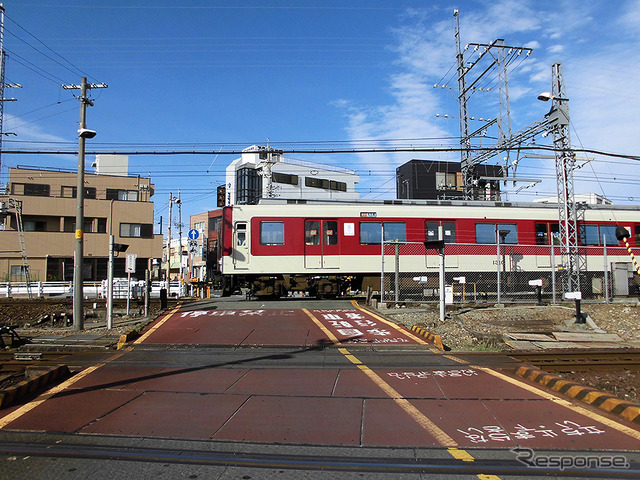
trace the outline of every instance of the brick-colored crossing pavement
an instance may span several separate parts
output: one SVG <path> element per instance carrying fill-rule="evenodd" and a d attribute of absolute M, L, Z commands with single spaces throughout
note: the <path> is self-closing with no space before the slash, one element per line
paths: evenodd
<path fill-rule="evenodd" d="M 425 346 L 423 340 L 381 318 L 357 308 L 333 309 L 227 309 L 176 311 L 157 319 L 135 346 L 129 347 L 86 375 L 73 377 L 58 389 L 58 393 L 10 411 L 0 421 L 0 427 L 6 430 L 29 430 L 186 439 L 354 446 L 391 446 L 564 449 L 619 449 L 640 450 L 640 431 L 633 425 L 557 396 L 524 381 L 484 367 L 460 363 Z M 399 357 L 387 347 L 372 356 L 363 354 L 378 346 L 413 346 L 411 364 L 393 364 Z M 279 346 L 281 354 L 270 357 L 253 345 Z M 302 348 L 337 344 L 331 348 Z M 200 344 L 196 352 L 186 346 Z M 233 361 L 220 356 L 234 354 Z"/>

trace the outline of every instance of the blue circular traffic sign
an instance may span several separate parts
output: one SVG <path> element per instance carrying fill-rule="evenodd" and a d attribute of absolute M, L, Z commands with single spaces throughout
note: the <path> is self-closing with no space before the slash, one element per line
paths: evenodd
<path fill-rule="evenodd" d="M 188 238 L 194 240 L 195 240 L 199 237 L 199 233 L 198 230 L 194 229 L 190 229 L 188 233 Z"/>

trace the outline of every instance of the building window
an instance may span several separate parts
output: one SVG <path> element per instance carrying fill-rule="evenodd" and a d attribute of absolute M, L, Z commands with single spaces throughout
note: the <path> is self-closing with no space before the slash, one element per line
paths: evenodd
<path fill-rule="evenodd" d="M 24 195 L 35 196 L 50 196 L 50 184 L 24 184 Z"/>
<path fill-rule="evenodd" d="M 201 222 L 195 222 L 193 228 L 201 233 L 204 232 L 205 226 L 205 222 L 203 221 Z"/>
<path fill-rule="evenodd" d="M 332 180 L 313 177 L 305 177 L 305 186 L 313 188 L 319 188 L 332 190 L 339 191 L 347 191 L 347 185 L 345 182 L 341 182 Z"/>
<path fill-rule="evenodd" d="M 284 223 L 280 221 L 264 221 L 260 223 L 260 241 L 262 245 L 284 245 Z"/>
<path fill-rule="evenodd" d="M 25 273 L 28 268 L 28 266 L 22 265 L 11 265 L 11 277 L 13 278 L 20 277 L 24 277 Z"/>
<path fill-rule="evenodd" d="M 221 222 L 221 218 L 219 217 L 211 217 L 213 218 L 209 218 L 209 232 L 214 231 L 218 232 Z"/>
<path fill-rule="evenodd" d="M 437 190 L 455 190 L 457 185 L 456 184 L 456 173 L 436 172 L 436 186 Z"/>
<path fill-rule="evenodd" d="M 65 198 L 77 198 L 77 187 L 73 186 L 61 186 L 61 196 Z M 84 198 L 89 199 L 97 199 L 97 191 L 95 187 L 85 187 L 84 192 Z"/>
<path fill-rule="evenodd" d="M 46 221 L 36 221 L 26 220 L 28 221 L 24 221 L 23 226 L 24 231 L 39 232 L 45 232 L 46 230 Z"/>
<path fill-rule="evenodd" d="M 262 186 L 262 178 L 260 174 L 260 170 L 245 167 L 237 170 L 236 175 L 236 204 L 257 204 L 259 199 L 261 198 Z"/>
<path fill-rule="evenodd" d="M 153 238 L 153 224 L 126 223 L 120 223 L 120 237 Z"/>
<path fill-rule="evenodd" d="M 106 199 L 109 200 L 132 201 L 138 201 L 138 190 L 109 189 L 106 190 Z"/>
<path fill-rule="evenodd" d="M 107 225 L 107 218 L 98 218 L 97 221 L 97 233 L 106 233 Z"/>
<path fill-rule="evenodd" d="M 272 172 L 272 179 L 274 182 L 293 185 L 298 185 L 299 178 L 297 175 L 293 175 L 275 172 Z"/>

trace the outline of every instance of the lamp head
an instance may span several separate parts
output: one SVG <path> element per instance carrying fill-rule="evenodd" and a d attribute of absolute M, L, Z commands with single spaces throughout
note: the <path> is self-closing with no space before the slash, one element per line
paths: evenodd
<path fill-rule="evenodd" d="M 96 131 L 85 128 L 80 128 L 78 131 L 78 136 L 82 138 L 88 139 L 93 138 L 97 135 Z"/>
<path fill-rule="evenodd" d="M 555 97 L 549 92 L 543 92 L 539 94 L 537 98 L 542 101 L 548 101 L 553 99 Z"/>

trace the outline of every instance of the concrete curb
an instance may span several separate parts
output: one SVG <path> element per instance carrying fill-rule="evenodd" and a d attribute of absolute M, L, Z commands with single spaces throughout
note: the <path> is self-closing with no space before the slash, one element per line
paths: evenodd
<path fill-rule="evenodd" d="M 136 330 L 129 330 L 124 334 L 120 335 L 117 345 L 116 349 L 119 350 L 125 347 L 127 345 L 126 344 L 140 336 L 140 333 Z"/>
<path fill-rule="evenodd" d="M 26 380 L 22 381 L 15 385 L 4 390 L 0 390 L 0 409 L 5 408 L 15 403 L 21 398 L 29 394 L 34 393 L 59 380 L 61 380 L 70 376 L 70 371 L 66 365 L 59 365 L 55 367 L 38 367 L 31 369 L 31 372 L 39 372 Z"/>
<path fill-rule="evenodd" d="M 444 346 L 442 342 L 441 336 L 438 334 L 434 334 L 421 327 L 415 324 L 410 330 L 425 338 L 428 342 L 432 343 L 436 346 L 442 350 L 444 350 Z"/>
<path fill-rule="evenodd" d="M 566 380 L 559 376 L 551 374 L 531 366 L 522 366 L 514 370 L 514 374 L 529 380 L 543 385 L 557 392 L 567 396 L 584 402 L 640 425 L 640 404 L 622 400 L 610 394 Z"/>

